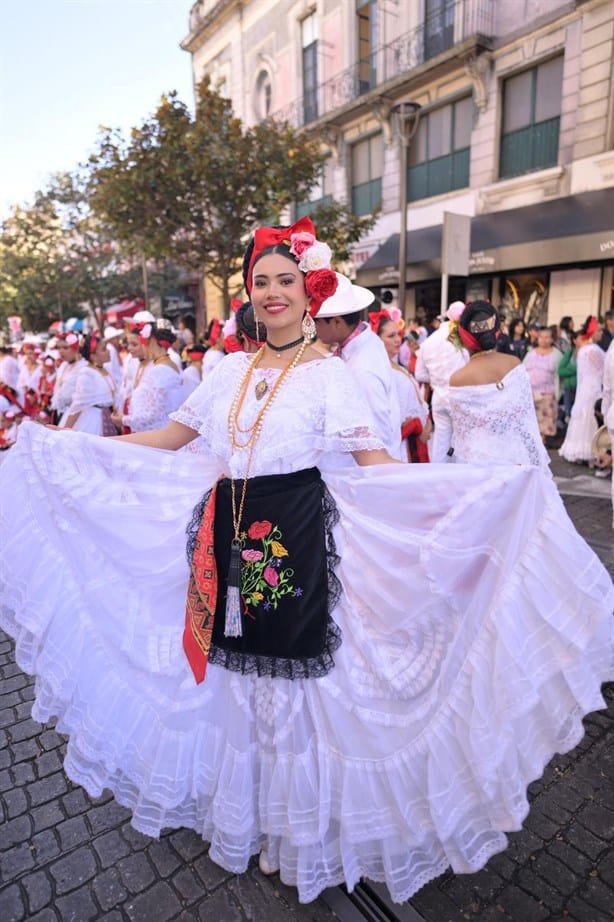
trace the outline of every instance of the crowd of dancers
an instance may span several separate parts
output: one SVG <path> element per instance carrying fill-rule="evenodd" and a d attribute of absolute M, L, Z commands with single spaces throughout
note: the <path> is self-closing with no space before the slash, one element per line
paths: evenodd
<path fill-rule="evenodd" d="M 64 771 L 94 797 L 108 790 L 131 811 L 134 828 L 154 837 L 168 827 L 191 827 L 209 843 L 209 857 L 230 872 L 242 874 L 255 854 L 264 873 L 278 872 L 308 902 L 336 883 L 353 887 L 363 877 L 384 882 L 399 903 L 449 866 L 459 873 L 476 871 L 506 845 L 506 832 L 520 828 L 529 810 L 526 791 L 556 752 L 568 752 L 583 736 L 582 716 L 605 706 L 600 685 L 614 679 L 614 588 L 601 562 L 573 527 L 550 474 L 529 373 L 514 350 L 501 351 L 501 318 L 489 302 L 453 303 L 435 332 L 403 341 L 399 315 L 373 309 L 373 294 L 333 270 L 329 248 L 306 217 L 289 228 L 258 228 L 244 256 L 245 301 L 213 342 L 176 349 L 176 333 L 168 321 L 136 316 L 124 336 L 131 375 L 115 378 L 108 334 L 65 335 L 51 406 L 59 418 L 48 426 L 29 424 L 20 392 L 24 421 L 0 468 L 0 623 L 15 640 L 18 664 L 37 677 L 33 719 L 57 718 L 57 731 L 68 736 Z M 76 380 L 62 401 L 67 374 Z"/>

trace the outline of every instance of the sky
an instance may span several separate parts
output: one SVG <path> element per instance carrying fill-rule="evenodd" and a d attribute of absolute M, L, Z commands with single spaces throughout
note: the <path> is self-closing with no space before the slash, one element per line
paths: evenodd
<path fill-rule="evenodd" d="M 31 204 L 38 189 L 44 188 L 50 175 L 59 171 L 71 171 L 94 150 L 100 125 L 121 129 L 125 136 L 154 112 L 162 95 L 176 89 L 180 99 L 193 109 L 191 56 L 178 46 L 189 32 L 189 12 L 194 0 L 0 0 L 0 220 L 8 215 L 11 205 Z"/>

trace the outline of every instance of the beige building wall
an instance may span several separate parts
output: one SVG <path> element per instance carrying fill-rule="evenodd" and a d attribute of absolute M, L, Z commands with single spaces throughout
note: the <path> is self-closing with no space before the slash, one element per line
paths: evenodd
<path fill-rule="evenodd" d="M 408 97 L 421 103 L 423 114 L 470 93 L 475 101 L 471 134 L 469 187 L 409 204 L 406 212 L 409 230 L 441 224 L 445 210 L 474 216 L 521 207 L 614 185 L 614 3 L 610 0 L 591 0 L 573 5 L 565 0 L 516 0 L 488 3 L 484 0 L 469 0 L 456 8 L 454 53 L 443 63 L 412 66 L 370 93 L 323 115 L 317 120 L 317 134 L 332 156 L 334 197 L 348 200 L 351 193 L 351 146 L 358 141 L 380 131 L 384 139 L 384 167 L 382 179 L 382 212 L 370 235 L 355 247 L 357 265 L 399 229 L 399 146 L 389 114 L 391 103 Z M 199 36 L 195 27 L 183 45 L 192 55 L 195 82 L 207 71 L 230 96 L 236 113 L 249 125 L 263 117 L 258 78 L 268 73 L 271 87 L 271 112 L 293 120 L 302 99 L 301 21 L 315 9 L 318 23 L 318 83 L 337 79 L 357 61 L 357 21 L 355 0 L 217 0 L 200 0 L 192 9 L 211 21 Z M 503 83 L 506 78 L 558 55 L 564 56 L 558 164 L 510 179 L 499 180 L 499 166 Z M 601 269 L 557 271 L 551 272 L 550 315 L 553 321 L 568 313 L 578 320 L 607 302 L 607 280 Z M 423 18 L 424 0 L 378 2 L 378 65 L 383 61 L 383 47 L 418 28 Z M 483 23 L 487 11 L 495 13 L 490 47 L 465 48 L 461 42 L 471 21 Z"/>

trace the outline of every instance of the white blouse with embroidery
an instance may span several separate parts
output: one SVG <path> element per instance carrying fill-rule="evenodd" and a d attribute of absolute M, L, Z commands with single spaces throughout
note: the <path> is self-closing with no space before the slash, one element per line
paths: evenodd
<path fill-rule="evenodd" d="M 278 391 L 270 411 L 265 414 L 261 432 L 255 447 L 250 468 L 250 476 L 290 472 L 315 466 L 335 466 L 347 460 L 347 452 L 365 449 L 379 449 L 383 446 L 374 432 L 368 411 L 363 402 L 356 399 L 358 388 L 351 372 L 340 359 L 321 359 L 300 364 L 290 372 Z M 253 357 L 242 352 L 228 355 L 188 398 L 183 405 L 171 418 L 199 432 L 208 451 L 228 462 L 233 478 L 245 477 L 248 450 L 232 449 L 227 421 L 232 401 L 238 386 Z M 243 429 L 252 426 L 280 373 L 278 369 L 255 368 L 239 417 L 239 424 Z M 266 381 L 267 391 L 260 401 L 256 395 L 256 385 Z M 250 435 L 240 433 L 237 441 L 243 445 Z"/>

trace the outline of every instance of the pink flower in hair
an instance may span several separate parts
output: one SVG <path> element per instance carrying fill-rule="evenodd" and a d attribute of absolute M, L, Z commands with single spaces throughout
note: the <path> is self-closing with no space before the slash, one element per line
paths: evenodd
<path fill-rule="evenodd" d="M 291 243 L 290 247 L 290 251 L 298 259 L 300 259 L 304 252 L 316 242 L 316 239 L 314 235 L 308 232 L 298 232 L 290 235 L 290 239 Z"/>

